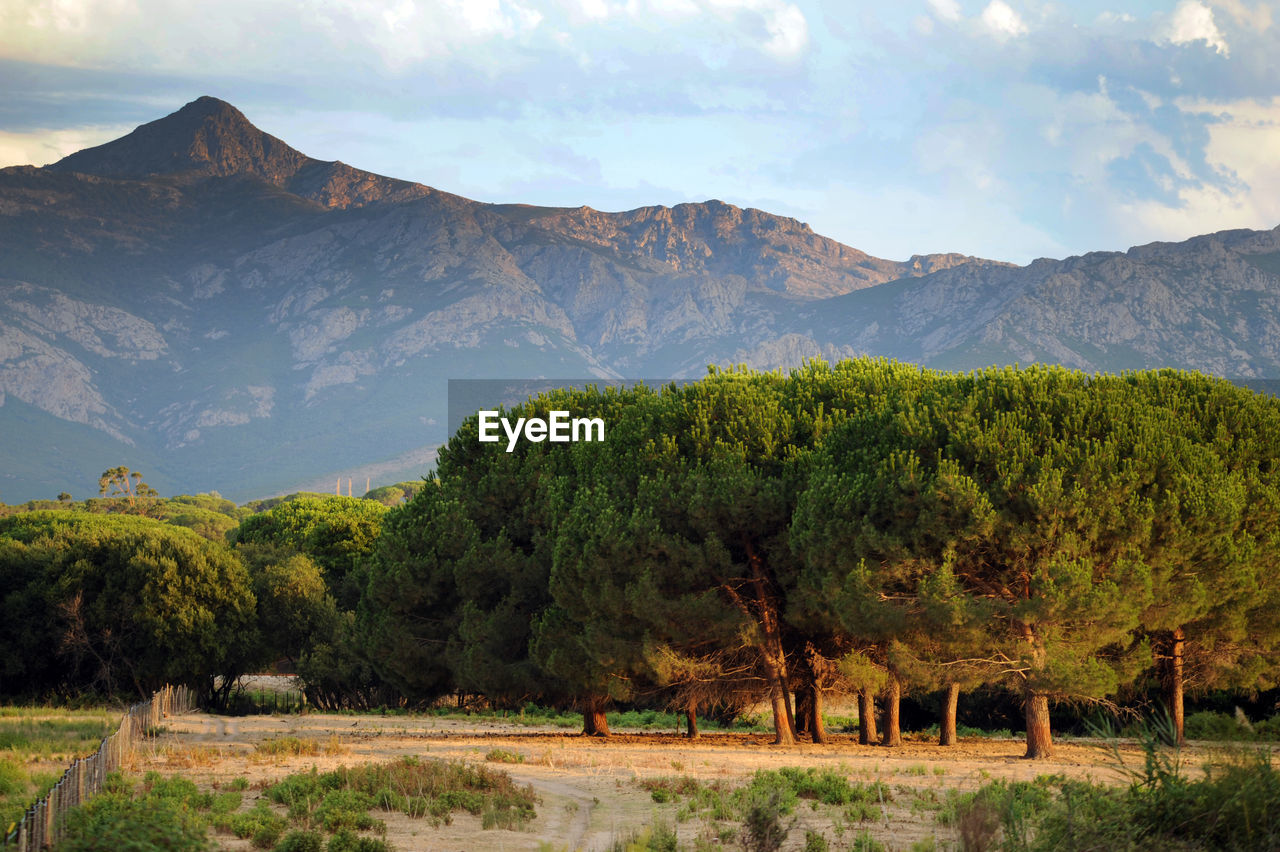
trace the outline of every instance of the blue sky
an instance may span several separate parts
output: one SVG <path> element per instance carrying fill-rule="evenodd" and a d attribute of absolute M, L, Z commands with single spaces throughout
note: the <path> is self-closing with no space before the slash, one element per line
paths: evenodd
<path fill-rule="evenodd" d="M 231 101 L 257 125 L 310 155 L 424 183 L 484 201 L 621 209 L 715 198 L 798 218 L 828 236 L 884 258 L 951 250 L 1020 263 L 1240 227 L 1280 226 L 1280 12 L 1275 3 L 1228 0 L 1048 3 L 1019 0 L 905 0 L 899 3 L 762 0 L 321 0 L 309 3 L 233 0 L 207 5 L 139 0 L 4 0 L 0 22 L 0 165 L 43 163 L 122 134 L 205 93 Z"/>

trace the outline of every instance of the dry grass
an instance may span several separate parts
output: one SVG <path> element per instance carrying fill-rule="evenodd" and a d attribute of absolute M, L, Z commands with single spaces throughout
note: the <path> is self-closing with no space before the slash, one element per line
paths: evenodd
<path fill-rule="evenodd" d="M 337 734 L 331 734 L 323 743 L 314 738 L 302 738 L 294 736 L 271 737 L 257 744 L 254 749 L 257 756 L 276 758 L 281 757 L 330 755 L 342 754 L 347 751 Z"/>
<path fill-rule="evenodd" d="M 198 767 L 205 768 L 221 764 L 225 760 L 239 756 L 239 750 L 216 746 L 176 743 L 164 743 L 156 749 L 155 758 L 168 767 L 189 769 Z"/>

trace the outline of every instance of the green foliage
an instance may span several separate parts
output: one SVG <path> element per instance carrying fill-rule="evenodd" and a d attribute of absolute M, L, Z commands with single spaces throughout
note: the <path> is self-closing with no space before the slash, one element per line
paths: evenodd
<path fill-rule="evenodd" d="M 464 811 L 481 817 L 485 827 L 514 827 L 535 818 L 536 797 L 530 787 L 518 788 L 506 773 L 465 763 L 407 758 L 398 761 L 341 768 L 327 773 L 311 772 L 291 775 L 266 790 L 266 798 L 286 808 L 291 819 L 334 832 L 344 829 L 363 830 L 378 829 L 383 825 L 367 813 L 374 808 L 401 811 L 412 818 L 427 818 L 434 824 L 449 823 L 454 812 Z"/>
<path fill-rule="evenodd" d="M 283 657 L 295 662 L 321 639 L 333 637 L 339 617 L 335 601 L 329 592 L 322 570 L 309 556 L 299 553 L 284 554 L 273 548 L 263 548 L 250 545 L 239 548 L 248 567 L 257 605 L 257 622 L 262 641 L 262 659 L 267 662 Z"/>
<path fill-rule="evenodd" d="M 282 840 L 274 847 L 273 852 L 322 852 L 324 845 L 324 838 L 322 834 L 313 830 L 294 830 L 286 834 Z"/>
<path fill-rule="evenodd" d="M 158 852 L 172 850 L 179 852 L 200 852 L 214 848 L 207 834 L 208 819 L 205 815 L 214 805 L 214 797 L 199 792 L 191 780 L 175 777 L 167 778 L 149 772 L 140 786 L 118 775 L 109 776 L 104 792 L 80 807 L 71 809 L 66 816 L 64 840 L 56 847 L 59 852 L 110 852 L 117 850 L 129 852 Z"/>
<path fill-rule="evenodd" d="M 201 852 L 212 848 L 203 821 L 193 812 L 174 802 L 133 799 L 115 794 L 102 794 L 81 807 L 71 810 L 66 817 L 64 840 L 56 847 L 61 852 L 177 852 Z"/>
<path fill-rule="evenodd" d="M 1175 624 L 1193 629 L 1201 674 L 1260 686 L 1277 666 L 1270 656 L 1280 632 L 1275 593 L 1261 568 L 1280 554 L 1279 405 L 1221 382 L 1169 371 L 1098 377 L 1059 368 L 992 369 L 961 376 L 866 359 L 808 366 L 788 375 L 718 370 L 684 387 L 564 390 L 543 394 L 503 413 L 509 418 L 546 416 L 553 408 L 605 419 L 609 437 L 602 443 L 481 444 L 475 419 L 466 422 L 441 453 L 437 479 L 387 517 L 354 631 L 365 657 L 410 700 L 427 700 L 451 690 L 482 694 L 501 706 L 529 699 L 590 710 L 593 725 L 609 700 L 698 708 L 771 698 L 778 742 L 791 738 L 782 698 L 797 684 L 874 686 L 888 678 L 926 689 L 999 680 L 1028 696 L 1029 713 L 1058 698 L 1112 696 L 1138 674 Z"/>
<path fill-rule="evenodd" d="M 455 566 L 470 552 L 475 540 L 474 525 L 464 516 L 460 503 L 442 494 L 442 489 L 432 484 L 420 491 L 412 501 L 389 512 L 369 565 L 369 583 L 358 613 L 359 633 L 364 650 L 376 662 L 380 674 L 411 700 L 431 699 L 447 693 L 452 686 L 452 677 L 445 653 L 460 624 L 460 600 L 454 579 Z"/>
<path fill-rule="evenodd" d="M 864 830 L 855 835 L 850 848 L 852 852 L 887 852 L 887 847 L 871 836 L 870 833 Z"/>
<path fill-rule="evenodd" d="M 749 852 L 773 852 L 780 848 L 794 822 L 784 825 L 782 817 L 791 813 L 794 808 L 794 797 L 786 787 L 753 783 L 746 789 L 741 804 L 743 814 L 741 834 L 743 848 Z"/>
<path fill-rule="evenodd" d="M 385 693 L 364 652 L 367 644 L 357 637 L 354 612 L 367 582 L 366 563 L 380 534 L 387 507 L 377 502 L 347 497 L 302 495 L 276 504 L 244 519 L 230 537 L 251 567 L 256 590 L 260 593 L 260 619 L 263 626 L 262 656 L 283 655 L 294 661 L 312 704 L 322 707 L 367 706 L 395 699 Z"/>
<path fill-rule="evenodd" d="M 371 552 L 379 534 L 386 507 L 376 502 L 337 496 L 303 497 L 278 504 L 268 510 L 245 518 L 231 536 L 232 543 L 266 545 L 288 549 L 307 555 L 323 569 L 329 588 L 341 609 L 354 610 L 364 582 L 363 561 Z"/>
<path fill-rule="evenodd" d="M 670 825 L 660 824 L 633 830 L 623 838 L 614 841 L 608 848 L 608 852 L 677 852 L 680 848 L 676 833 Z"/>
<path fill-rule="evenodd" d="M 830 846 L 825 837 L 820 833 L 809 830 L 805 831 L 805 843 L 801 852 L 829 852 Z"/>
<path fill-rule="evenodd" d="M 390 507 L 394 507 L 410 501 L 423 486 L 423 481 L 402 482 L 392 485 L 376 487 L 363 495 L 363 499 L 375 501 Z"/>
<path fill-rule="evenodd" d="M 186 530 L 145 518 L 60 512 L 36 512 L 0 519 L 0 576 L 6 577 L 3 605 L 8 616 L 0 626 L 0 693 L 94 690 L 110 693 L 125 691 L 144 695 L 166 682 L 206 686 L 215 674 L 237 677 L 253 655 L 253 597 L 244 567 L 227 548 Z"/>
<path fill-rule="evenodd" d="M 214 821 L 215 826 L 229 831 L 237 837 L 250 839 L 253 847 L 265 849 L 274 846 L 286 829 L 287 825 L 285 818 L 275 813 L 265 801 L 259 800 L 250 811 L 233 814 L 228 817 L 219 818 Z"/>
<path fill-rule="evenodd" d="M 391 847 L 382 839 L 359 836 L 349 829 L 343 829 L 333 834 L 325 848 L 326 852 L 390 852 Z"/>

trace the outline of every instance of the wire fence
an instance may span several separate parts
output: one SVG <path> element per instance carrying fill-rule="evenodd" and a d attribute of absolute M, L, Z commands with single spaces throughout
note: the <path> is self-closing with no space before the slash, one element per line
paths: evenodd
<path fill-rule="evenodd" d="M 95 753 L 75 761 L 46 795 L 29 808 L 15 829 L 4 838 L 4 849 L 19 852 L 33 852 L 52 846 L 62 839 L 63 815 L 69 810 L 85 802 L 103 789 L 107 775 L 123 766 L 141 739 L 154 734 L 164 718 L 196 709 L 196 698 L 193 691 L 184 686 L 166 686 L 154 694 L 150 700 L 137 703 L 126 710 L 117 731 L 104 739 Z"/>

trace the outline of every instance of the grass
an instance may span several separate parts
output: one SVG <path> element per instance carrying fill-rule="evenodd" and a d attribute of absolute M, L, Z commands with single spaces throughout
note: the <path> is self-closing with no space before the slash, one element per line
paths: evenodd
<path fill-rule="evenodd" d="M 741 839 L 745 848 L 777 848 L 771 845 L 786 838 L 797 823 L 793 814 L 803 805 L 814 811 L 824 811 L 836 826 L 882 820 L 885 804 L 894 801 L 894 793 L 883 782 L 862 783 L 850 780 L 846 773 L 830 769 L 787 767 L 777 770 L 758 770 L 745 785 L 731 789 L 720 782 L 705 783 L 688 776 L 668 776 L 638 780 L 637 785 L 649 791 L 654 803 L 677 803 L 676 820 L 682 822 L 696 817 L 704 821 L 707 833 L 717 836 Z M 820 848 L 825 839 L 810 832 L 806 839 L 806 848 Z"/>
<path fill-rule="evenodd" d="M 313 738 L 301 738 L 293 736 L 270 737 L 255 746 L 255 752 L 260 755 L 276 757 L 332 755 L 342 754 L 345 750 L 336 734 L 331 736 L 323 743 Z"/>
<path fill-rule="evenodd" d="M 246 780 L 238 777 L 223 788 L 202 792 L 190 779 L 150 772 L 139 782 L 113 773 L 104 792 L 67 816 L 73 832 L 65 850 L 80 852 L 127 848 L 136 852 L 171 850 L 203 852 L 211 847 L 210 830 L 248 840 L 253 848 L 282 852 L 314 849 L 318 852 L 388 852 L 385 823 L 374 814 L 398 811 L 437 825 L 451 822 L 455 813 L 466 812 L 477 818 L 483 828 L 521 829 L 536 817 L 537 798 L 531 787 L 518 787 L 504 771 L 457 762 L 405 758 L 398 761 L 292 774 L 269 786 L 249 810 L 242 809 Z"/>
<path fill-rule="evenodd" d="M 1105 849 L 1117 852 L 1154 852 L 1158 850 L 1233 850 L 1280 849 L 1280 772 L 1273 764 L 1270 749 L 1254 750 L 1243 747 L 1222 752 L 1218 760 L 1202 767 L 1193 777 L 1182 768 L 1179 749 L 1163 746 L 1171 731 L 1155 724 L 1137 732 L 1144 759 L 1141 768 L 1128 768 L 1114 750 L 1117 766 L 1130 778 L 1128 787 L 1114 787 L 1044 775 L 1031 782 L 995 781 L 972 793 L 950 792 L 937 820 L 958 830 L 963 849 L 1015 852 L 1045 852 L 1058 849 Z"/>
<path fill-rule="evenodd" d="M 0 754 L 19 755 L 24 759 L 39 758 L 51 760 L 71 760 L 95 751 L 103 738 L 111 734 L 119 724 L 120 714 L 107 711 L 55 711 L 36 709 L 26 714 L 0 715 Z M 53 713 L 58 713 L 54 718 L 48 717 Z"/>
<path fill-rule="evenodd" d="M 61 710 L 43 707 L 0 707 L 0 830 L 7 834 L 31 804 L 46 794 L 62 775 L 68 764 L 97 750 L 103 738 L 113 733 L 120 720 L 119 711 L 105 709 Z"/>
<path fill-rule="evenodd" d="M 460 762 L 406 758 L 388 763 L 368 764 L 321 773 L 313 772 L 294 774 L 266 790 L 267 799 L 286 808 L 292 821 L 305 828 L 322 828 L 332 833 L 343 828 L 367 830 L 378 826 L 368 811 L 401 812 L 412 818 L 425 818 L 435 825 L 451 823 L 454 813 L 465 812 L 481 818 L 482 828 L 521 828 L 535 817 L 537 798 L 531 787 L 518 787 L 505 772 Z"/>

